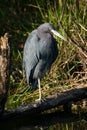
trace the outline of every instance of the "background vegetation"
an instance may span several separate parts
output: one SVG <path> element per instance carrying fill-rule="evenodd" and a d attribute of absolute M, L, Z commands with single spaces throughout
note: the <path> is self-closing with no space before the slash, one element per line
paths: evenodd
<path fill-rule="evenodd" d="M 67 38 L 67 42 L 65 43 L 59 39 L 58 38 L 59 55 L 56 61 L 49 72 L 44 78 L 41 83 L 42 86 L 43 96 L 44 97 L 56 91 L 64 91 L 67 89 L 75 88 L 87 85 L 87 28 L 87 1 L 85 0 L 80 0 L 82 1 L 76 0 L 28 0 L 6 0 L 2 1 L 2 0 L 0 2 L 0 36 L 7 32 L 11 35 L 9 40 L 11 47 L 11 67 L 10 82 L 10 86 L 6 108 L 14 108 L 20 105 L 23 105 L 32 101 L 38 98 L 38 90 L 34 92 L 29 88 L 24 91 L 25 87 L 27 86 L 26 81 L 25 75 L 24 75 L 22 59 L 23 55 L 23 47 L 26 40 L 31 31 L 41 24 L 45 22 L 49 22 L 53 24 L 58 32 L 62 33 L 61 34 Z"/>

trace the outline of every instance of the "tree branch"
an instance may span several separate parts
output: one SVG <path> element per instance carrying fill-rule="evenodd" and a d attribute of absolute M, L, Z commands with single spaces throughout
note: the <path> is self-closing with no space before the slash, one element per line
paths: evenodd
<path fill-rule="evenodd" d="M 31 115 L 35 114 L 34 115 L 45 111 L 49 109 L 57 107 L 61 105 L 63 105 L 63 106 L 71 102 L 76 102 L 83 99 L 87 98 L 87 87 L 82 87 L 84 88 L 80 88 L 76 89 L 77 88 L 61 93 L 56 93 L 53 95 L 49 95 L 46 99 L 45 97 L 45 101 L 40 103 L 39 101 L 36 101 L 26 106 L 22 106 L 17 108 L 18 109 L 11 110 L 7 110 L 9 111 L 5 112 L 1 118 L 2 119 L 10 119 L 8 118 L 12 119 L 14 117 L 20 117 L 21 119 L 21 116 L 27 115 Z"/>

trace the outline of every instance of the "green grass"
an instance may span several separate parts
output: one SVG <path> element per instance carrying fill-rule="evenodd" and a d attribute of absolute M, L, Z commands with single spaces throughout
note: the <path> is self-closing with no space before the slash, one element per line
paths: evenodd
<path fill-rule="evenodd" d="M 67 42 L 65 43 L 59 39 L 57 39 L 58 43 L 59 51 L 59 55 L 56 61 L 52 67 L 48 75 L 48 72 L 41 83 L 43 91 L 43 97 L 55 92 L 56 91 L 63 91 L 67 89 L 71 89 L 71 88 L 87 84 L 87 60 L 86 58 L 79 50 L 70 40 L 67 36 L 66 32 L 67 33 L 71 36 L 70 37 L 74 39 L 82 49 L 82 50 L 87 56 L 87 24 L 86 19 L 87 21 L 86 4 L 82 1 L 78 1 L 76 4 L 76 0 L 75 1 L 71 0 L 63 1 L 57 1 L 53 0 L 53 1 L 48 0 L 46 3 L 44 0 L 38 1 L 40 0 L 32 0 L 32 2 L 26 1 L 24 1 L 24 2 L 20 0 L 16 3 L 14 0 L 9 3 L 9 2 L 5 0 L 5 4 L 4 5 L 2 1 L 0 4 L 0 25 L 1 23 L 0 30 L 1 30 L 0 35 L 2 35 L 6 32 L 7 32 L 11 35 L 10 39 L 11 49 L 11 68 L 10 81 L 10 85 L 6 107 L 6 109 L 9 108 L 16 108 L 17 106 L 26 104 L 31 102 L 38 98 L 38 90 L 34 92 L 31 91 L 31 89 L 26 90 L 25 92 L 21 94 L 21 91 L 27 86 L 25 76 L 23 70 L 23 65 L 22 61 L 23 53 L 23 47 L 26 39 L 30 32 L 42 23 L 47 22 L 51 22 L 55 26 L 56 30 L 62 34 L 63 36 L 67 38 Z"/>

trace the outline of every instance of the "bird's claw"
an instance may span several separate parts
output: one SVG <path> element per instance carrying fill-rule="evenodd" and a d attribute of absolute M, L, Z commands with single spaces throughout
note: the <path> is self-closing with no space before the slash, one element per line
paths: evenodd
<path fill-rule="evenodd" d="M 40 98 L 34 101 L 41 103 L 42 103 L 46 100 L 44 99 Z"/>

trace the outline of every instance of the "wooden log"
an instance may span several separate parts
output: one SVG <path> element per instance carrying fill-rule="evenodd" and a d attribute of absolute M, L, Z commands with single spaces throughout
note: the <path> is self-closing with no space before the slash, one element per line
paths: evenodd
<path fill-rule="evenodd" d="M 6 32 L 4 36 L 0 38 L 0 116 L 2 114 L 4 110 L 4 106 L 6 101 L 8 89 L 9 87 L 9 72 L 10 58 L 10 47 L 8 41 L 8 35 Z"/>
<path fill-rule="evenodd" d="M 28 105 L 19 107 L 18 108 L 13 110 L 9 110 L 3 114 L 2 118 L 0 119 L 10 119 L 18 117 L 22 118 L 20 117 L 22 116 L 29 115 L 33 115 L 38 114 L 52 108 L 57 107 L 61 105 L 65 105 L 71 102 L 76 102 L 81 100 L 87 98 L 87 87 L 82 87 L 84 88 L 80 88 L 76 89 L 76 88 L 71 90 L 65 91 L 67 92 L 59 93 L 55 93 L 54 95 L 50 95 L 46 98 L 45 98 L 43 102 L 36 101 Z"/>

